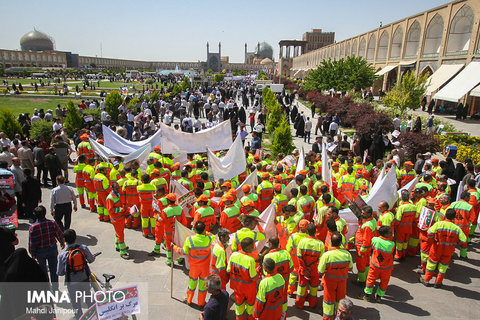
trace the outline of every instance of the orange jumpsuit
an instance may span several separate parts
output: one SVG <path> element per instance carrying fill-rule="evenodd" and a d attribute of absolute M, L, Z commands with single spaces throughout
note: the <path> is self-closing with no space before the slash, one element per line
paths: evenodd
<path fill-rule="evenodd" d="M 130 209 L 134 204 L 140 211 L 140 200 L 138 192 L 136 187 L 141 183 L 137 179 L 131 178 L 124 183 L 123 190 L 125 193 L 127 211 L 128 213 Z M 141 214 L 137 213 L 138 217 L 134 217 L 130 216 L 126 219 L 126 224 L 127 228 L 133 227 L 134 228 L 138 228 L 140 225 L 140 215 Z"/>
<path fill-rule="evenodd" d="M 205 231 L 210 232 L 216 224 L 217 222 L 214 211 L 214 209 L 207 205 L 196 208 L 193 223 L 192 221 L 192 226 L 195 226 L 196 221 L 200 221 L 204 222 L 205 226 Z"/>
<path fill-rule="evenodd" d="M 377 279 L 379 278 L 380 280 L 379 288 L 377 289 L 376 294 L 381 297 L 384 295 L 388 285 L 393 268 L 395 243 L 389 239 L 388 239 L 381 236 L 372 238 L 373 253 L 371 258 L 369 270 L 366 282 L 365 293 L 371 295 Z"/>
<path fill-rule="evenodd" d="M 116 244 L 115 242 L 116 249 L 120 251 L 120 254 L 126 254 L 126 246 L 124 240 L 125 215 L 122 204 L 120 200 L 119 195 L 112 191 L 107 197 L 106 202 L 106 208 L 109 214 L 110 220 L 114 227 L 116 238 Z"/>
<path fill-rule="evenodd" d="M 157 221 L 163 225 L 164 233 L 163 235 L 159 235 L 159 237 L 156 237 L 156 244 L 160 244 L 165 238 L 165 244 L 167 251 L 166 253 L 167 257 L 167 263 L 171 263 L 172 255 L 172 243 L 175 224 L 175 220 L 179 221 L 182 225 L 187 226 L 187 221 L 182 207 L 175 205 L 167 205 L 157 216 Z"/>
<path fill-rule="evenodd" d="M 153 208 L 153 200 L 156 189 L 153 185 L 149 184 L 145 184 L 137 186 L 137 190 L 140 200 L 141 205 L 140 208 L 141 217 L 142 231 L 144 236 L 148 236 L 149 230 L 150 225 L 152 230 L 153 235 L 155 231 L 154 215 Z"/>
<path fill-rule="evenodd" d="M 361 226 L 357 230 L 355 235 L 356 257 L 356 264 L 358 272 L 358 282 L 365 282 L 368 271 L 372 246 L 372 239 L 376 229 L 376 220 L 373 218 L 368 218 L 370 219 L 363 220 Z"/>

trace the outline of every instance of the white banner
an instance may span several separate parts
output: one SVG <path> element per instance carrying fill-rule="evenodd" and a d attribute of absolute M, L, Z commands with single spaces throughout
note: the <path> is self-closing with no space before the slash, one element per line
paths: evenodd
<path fill-rule="evenodd" d="M 405 185 L 405 186 L 398 190 L 398 195 L 399 199 L 401 196 L 401 192 L 404 190 L 408 190 L 410 194 L 410 192 L 412 192 L 418 182 L 419 178 L 418 174 L 414 179 Z"/>
<path fill-rule="evenodd" d="M 135 151 L 127 155 L 116 152 L 90 138 L 89 137 L 89 141 L 91 145 L 93 150 L 101 157 L 106 160 L 113 158 L 118 156 L 124 158 L 124 163 L 127 163 L 133 160 L 138 160 L 141 165 L 145 162 L 145 167 L 142 171 L 146 170 L 147 165 L 145 161 L 152 149 L 150 144 L 147 144 Z"/>
<path fill-rule="evenodd" d="M 246 166 L 246 162 L 245 155 L 241 138 L 238 135 L 225 156 L 221 158 L 217 156 L 208 148 L 208 161 L 209 169 L 211 169 L 215 180 L 218 181 L 221 179 L 227 180 L 233 178 L 238 175 L 245 171 Z"/>
<path fill-rule="evenodd" d="M 395 166 L 392 167 L 378 186 L 375 190 L 371 191 L 369 195 L 365 200 L 366 203 L 372 207 L 374 211 L 376 211 L 379 203 L 382 201 L 387 201 L 390 207 L 390 209 L 398 198 Z M 348 225 L 348 232 L 346 238 L 349 239 L 355 233 L 358 228 L 358 220 L 357 218 L 350 209 L 344 209 L 339 212 L 341 217 L 345 219 Z"/>
<path fill-rule="evenodd" d="M 254 192 L 255 192 L 256 188 L 258 185 L 258 179 L 257 170 L 255 169 L 240 185 L 236 188 L 237 192 L 237 198 L 240 199 L 245 195 L 245 194 L 242 189 L 243 186 L 246 185 L 250 185 L 251 187 L 251 191 Z"/>
<path fill-rule="evenodd" d="M 182 169 L 184 168 L 185 164 L 189 163 L 188 162 L 188 159 L 186 154 L 180 154 L 172 160 L 174 164 L 178 162 L 179 164 L 179 168 Z"/>
<path fill-rule="evenodd" d="M 225 121 L 214 127 L 194 133 L 188 133 L 177 130 L 162 123 L 160 123 L 162 153 L 172 154 L 173 153 L 197 153 L 206 152 L 207 148 L 213 151 L 224 150 L 229 149 L 232 144 L 232 134 L 230 121 Z"/>
<path fill-rule="evenodd" d="M 105 125 L 102 126 L 103 132 L 103 138 L 105 146 L 113 151 L 124 154 L 131 153 L 146 145 L 146 144 L 150 144 L 153 146 L 161 145 L 161 134 L 160 129 L 152 136 L 147 139 L 140 141 L 131 141 L 124 138 L 120 136 Z"/>

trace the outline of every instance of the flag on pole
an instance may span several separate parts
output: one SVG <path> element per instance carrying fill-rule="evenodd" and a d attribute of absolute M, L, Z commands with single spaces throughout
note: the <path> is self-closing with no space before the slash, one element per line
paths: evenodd
<path fill-rule="evenodd" d="M 323 180 L 329 187 L 330 189 L 332 186 L 332 177 L 330 165 L 328 161 L 327 149 L 325 143 L 323 143 L 322 150 L 322 176 Z"/>
<path fill-rule="evenodd" d="M 295 176 L 297 176 L 299 171 L 304 170 L 305 170 L 305 157 L 303 147 L 302 147 L 300 151 L 299 156 L 298 158 L 296 167 Z"/>
<path fill-rule="evenodd" d="M 246 179 L 236 188 L 237 192 L 237 198 L 240 199 L 245 195 L 245 194 L 242 189 L 243 186 L 246 185 L 251 185 L 251 190 L 255 190 L 258 185 L 258 178 L 257 171 L 256 169 L 249 175 L 248 175 Z"/>
<path fill-rule="evenodd" d="M 189 229 L 183 225 L 177 220 L 175 220 L 175 228 L 173 242 L 177 247 L 183 248 L 183 246 L 187 238 L 195 234 L 191 229 Z M 181 257 L 181 256 L 174 252 L 173 255 L 173 259 L 177 259 Z"/>
<path fill-rule="evenodd" d="M 273 237 L 277 235 L 277 233 L 274 220 L 275 220 L 276 216 L 275 208 L 274 203 L 272 203 L 260 214 L 259 218 L 263 220 L 264 221 L 259 223 L 260 225 L 264 230 L 266 239 L 258 242 L 257 246 L 257 250 L 260 252 L 265 245 L 267 240 L 271 237 Z"/>

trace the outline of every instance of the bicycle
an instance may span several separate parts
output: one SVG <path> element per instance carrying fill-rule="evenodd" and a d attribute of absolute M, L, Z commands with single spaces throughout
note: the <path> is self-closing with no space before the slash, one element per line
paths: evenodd
<path fill-rule="evenodd" d="M 101 291 L 106 292 L 110 292 L 113 288 L 113 287 L 110 282 L 111 280 L 115 279 L 115 275 L 104 273 L 102 275 L 106 281 L 102 282 L 97 275 L 92 272 L 90 272 L 90 282 L 94 291 L 97 292 Z M 135 314 L 131 314 L 131 319 L 135 320 L 137 319 Z M 94 254 L 95 258 L 103 252 L 99 252 Z M 130 317 L 126 316 L 125 316 L 120 318 L 121 319 L 127 319 Z"/>

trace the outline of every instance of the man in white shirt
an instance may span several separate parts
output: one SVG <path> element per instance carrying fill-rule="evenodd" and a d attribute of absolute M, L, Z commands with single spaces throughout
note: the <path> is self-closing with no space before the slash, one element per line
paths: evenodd
<path fill-rule="evenodd" d="M 400 130 L 401 120 L 398 115 L 397 114 L 393 120 L 393 125 L 395 130 Z"/>
<path fill-rule="evenodd" d="M 143 101 L 141 105 L 141 110 L 143 110 L 144 111 L 148 106 L 146 102 L 147 101 Z"/>
<path fill-rule="evenodd" d="M 198 116 L 196 116 L 195 119 L 193 126 L 195 130 L 195 132 L 196 132 L 200 131 L 202 127 L 202 123 Z"/>
<path fill-rule="evenodd" d="M 96 109 L 97 107 L 97 105 L 93 102 L 95 101 L 92 101 L 89 106 L 89 109 Z"/>
<path fill-rule="evenodd" d="M 305 135 L 304 136 L 304 142 L 307 142 L 307 138 L 310 145 L 310 136 L 312 127 L 312 123 L 309 116 L 308 118 L 307 116 L 307 121 L 305 122 L 304 131 Z"/>
<path fill-rule="evenodd" d="M 218 108 L 222 116 L 223 116 L 223 115 L 225 108 L 225 103 L 222 101 L 220 101 L 218 105 Z"/>
<path fill-rule="evenodd" d="M 61 123 L 60 124 L 60 119 L 55 119 L 57 120 L 53 123 L 52 127 L 54 132 L 56 132 L 56 131 L 61 129 L 63 127 Z"/>
<path fill-rule="evenodd" d="M 336 122 L 332 121 L 330 124 L 329 129 L 329 133 L 332 138 L 335 136 L 339 127 L 339 126 Z"/>
<path fill-rule="evenodd" d="M 163 122 L 167 125 L 170 126 L 171 124 L 171 119 L 170 114 L 167 110 L 167 113 L 166 111 L 163 118 Z"/>
<path fill-rule="evenodd" d="M 103 122 L 107 121 L 107 116 L 109 115 L 107 111 L 105 110 L 104 109 L 101 113 L 101 121 Z"/>
<path fill-rule="evenodd" d="M 127 120 L 128 122 L 132 122 L 132 123 L 134 122 L 134 118 L 135 118 L 131 110 L 128 110 L 127 116 Z"/>
<path fill-rule="evenodd" d="M 41 121 L 42 119 L 39 117 L 37 112 L 35 112 L 31 119 L 31 122 L 32 124 L 37 121 Z"/>
<path fill-rule="evenodd" d="M 103 98 L 102 101 L 100 103 L 100 110 L 105 110 L 105 102 Z"/>
<path fill-rule="evenodd" d="M 119 112 L 126 112 L 127 110 L 126 106 L 123 104 L 121 104 L 118 108 Z"/>
<path fill-rule="evenodd" d="M 407 131 L 413 131 L 413 121 L 411 116 L 409 116 L 407 122 L 407 126 L 406 124 Z"/>
<path fill-rule="evenodd" d="M 6 135 L 4 132 L 0 132 L 0 146 L 8 146 L 9 148 L 11 141 Z"/>

